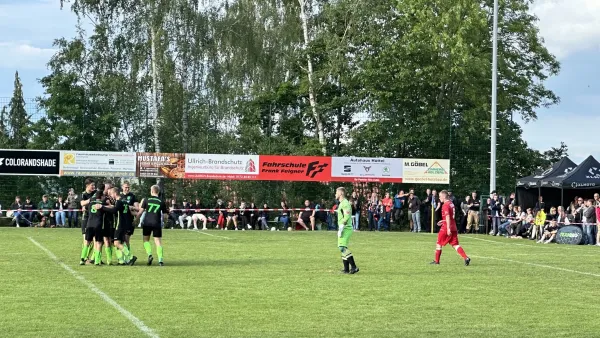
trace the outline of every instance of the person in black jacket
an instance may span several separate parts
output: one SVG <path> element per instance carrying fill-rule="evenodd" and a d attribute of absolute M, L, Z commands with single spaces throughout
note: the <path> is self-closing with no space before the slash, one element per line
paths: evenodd
<path fill-rule="evenodd" d="M 259 211 L 258 214 L 258 222 L 257 220 L 258 225 L 263 229 L 261 230 L 267 230 L 269 229 L 268 225 L 269 219 L 269 212 L 267 211 L 269 208 L 266 202 L 263 206 L 263 210 Z"/>
<path fill-rule="evenodd" d="M 489 208 L 492 225 L 492 230 L 489 235 L 497 236 L 499 231 L 499 229 L 501 222 L 501 214 L 502 206 L 496 193 L 493 193 Z"/>

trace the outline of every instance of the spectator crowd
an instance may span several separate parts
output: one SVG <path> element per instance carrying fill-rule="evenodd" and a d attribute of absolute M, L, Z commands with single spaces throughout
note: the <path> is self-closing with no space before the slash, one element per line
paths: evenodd
<path fill-rule="evenodd" d="M 561 206 L 547 206 L 541 196 L 534 207 L 525 209 L 517 205 L 514 192 L 507 198 L 502 198 L 494 192 L 485 200 L 481 200 L 475 191 L 459 201 L 449 190 L 449 197 L 455 207 L 455 216 L 460 233 L 483 233 L 515 239 L 528 239 L 547 244 L 555 240 L 558 231 L 562 226 L 573 225 L 582 228 L 584 244 L 600 246 L 600 197 L 596 193 L 593 199 L 575 198 L 566 209 Z M 205 204 L 200 198 L 184 199 L 179 203 L 176 198 L 169 199 L 169 223 L 166 227 L 196 230 L 206 230 L 210 228 L 225 230 L 337 230 L 337 202 L 323 200 L 316 202 L 306 200 L 302 208 L 290 208 L 285 200 L 278 205 L 272 208 L 267 204 L 258 205 L 251 201 L 241 201 L 237 203 L 216 198 L 216 202 Z M 436 190 L 427 189 L 422 199 L 412 189 L 407 192 L 401 190 L 397 193 L 386 192 L 382 194 L 374 191 L 366 195 L 354 190 L 350 198 L 354 230 L 385 231 L 406 229 L 414 233 L 429 232 L 439 230 L 436 225 L 441 218 L 441 204 Z M 10 218 L 13 226 L 66 227 L 79 227 L 81 209 L 79 196 L 71 188 L 66 197 L 58 196 L 52 200 L 45 194 L 37 204 L 28 195 L 23 201 L 18 195 L 8 209 L 6 216 Z"/>

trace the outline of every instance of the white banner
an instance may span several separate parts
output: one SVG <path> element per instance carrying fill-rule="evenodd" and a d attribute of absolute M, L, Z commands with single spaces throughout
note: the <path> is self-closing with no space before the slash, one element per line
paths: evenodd
<path fill-rule="evenodd" d="M 259 155 L 241 155 L 219 154 L 186 154 L 185 173 L 185 178 L 205 178 L 205 175 L 258 175 L 259 159 Z"/>
<path fill-rule="evenodd" d="M 404 174 L 403 183 L 419 183 L 442 184 L 449 184 L 450 180 L 450 161 L 445 159 L 404 159 L 403 174 Z"/>
<path fill-rule="evenodd" d="M 403 176 L 403 172 L 402 159 L 394 158 L 379 158 L 357 157 L 332 157 L 332 180 L 336 180 L 336 178 L 353 178 L 357 181 L 390 182 L 402 182 Z"/>
<path fill-rule="evenodd" d="M 130 152 L 107 152 L 85 151 L 61 151 L 61 176 L 109 176 L 134 177 L 136 173 L 136 153 Z"/>

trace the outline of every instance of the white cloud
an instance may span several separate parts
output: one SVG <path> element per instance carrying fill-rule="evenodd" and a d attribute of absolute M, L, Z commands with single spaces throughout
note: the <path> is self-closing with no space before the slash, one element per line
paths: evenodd
<path fill-rule="evenodd" d="M 2 59 L 1 68 L 18 70 L 23 69 L 46 69 L 46 64 L 55 52 L 55 49 L 49 48 L 39 48 L 26 43 L 10 42 L 0 42 L 0 56 Z"/>
<path fill-rule="evenodd" d="M 540 0 L 535 2 L 532 8 L 532 12 L 539 17 L 540 21 L 538 23 L 542 37 L 544 37 L 547 46 L 551 52 L 561 59 L 569 55 L 583 50 L 594 49 L 600 49 L 600 0 Z"/>
<path fill-rule="evenodd" d="M 523 127 L 523 137 L 530 147 L 539 151 L 543 151 L 559 146 L 561 141 L 565 143 L 569 149 L 569 157 L 575 162 L 579 164 L 591 154 L 598 160 L 600 160 L 600 148 L 597 147 L 594 139 L 598 134 L 598 129 L 600 125 L 600 116 L 591 117 L 573 113 L 566 113 L 561 116 L 548 117 L 526 124 L 522 121 L 516 121 Z"/>

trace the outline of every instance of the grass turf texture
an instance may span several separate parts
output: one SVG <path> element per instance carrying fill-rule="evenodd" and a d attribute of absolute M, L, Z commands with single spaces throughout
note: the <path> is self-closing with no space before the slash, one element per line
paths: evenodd
<path fill-rule="evenodd" d="M 124 337 L 145 337 L 143 333 L 126 318 L 27 239 L 32 238 L 142 321 L 160 337 L 513 337 L 593 337 L 600 331 L 600 322 L 596 320 L 600 278 L 599 255 L 596 247 L 545 245 L 536 245 L 532 242 L 482 236 L 460 236 L 461 244 L 473 259 L 472 266 L 464 267 L 462 259 L 449 247 L 445 247 L 440 266 L 427 265 L 433 258 L 435 237 L 427 234 L 355 232 L 350 247 L 361 270 L 358 275 L 340 275 L 342 266 L 334 232 L 210 232 L 206 235 L 191 231 L 164 230 L 165 267 L 146 266 L 139 228 L 134 236 L 133 251 L 140 259 L 135 267 L 101 266 L 78 266 L 82 236 L 77 229 L 0 229 L 0 275 L 2 314 L 0 318 L 1 335 L 8 337 L 97 337 L 100 333 Z"/>

